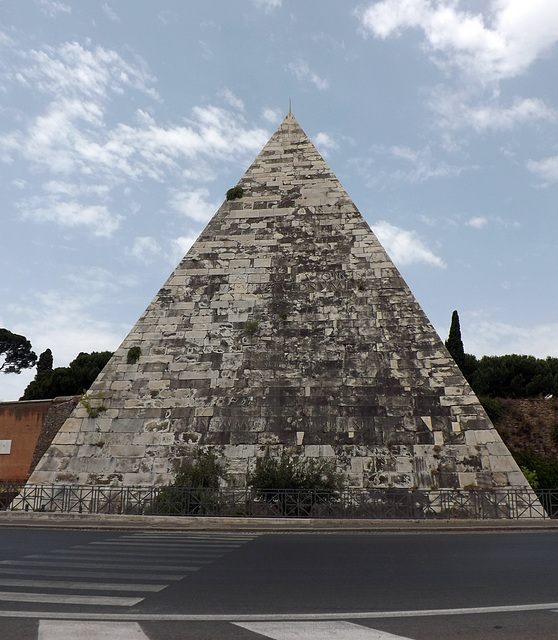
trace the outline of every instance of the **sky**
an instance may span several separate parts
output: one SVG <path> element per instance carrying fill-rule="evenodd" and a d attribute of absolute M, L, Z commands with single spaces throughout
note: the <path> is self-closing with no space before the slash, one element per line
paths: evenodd
<path fill-rule="evenodd" d="M 465 350 L 478 356 L 516 353 L 558 358 L 557 236 L 558 154 L 558 2 L 554 0 L 303 0 L 171 0 L 147 1 L 0 0 L 0 326 L 29 338 L 37 355 L 50 347 L 56 366 L 67 366 L 80 352 L 115 350 L 224 199 L 225 190 L 236 184 L 288 111 L 290 98 L 296 119 L 320 151 L 390 255 L 443 340 L 447 337 L 453 309 L 458 310 Z M 36 371 L 0 376 L 0 401 L 18 400 Z"/>

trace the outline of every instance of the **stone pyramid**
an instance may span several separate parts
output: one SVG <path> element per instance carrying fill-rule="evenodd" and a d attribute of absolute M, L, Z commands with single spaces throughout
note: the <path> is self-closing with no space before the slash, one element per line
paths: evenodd
<path fill-rule="evenodd" d="M 180 460 L 202 447 L 226 457 L 231 485 L 243 486 L 257 456 L 282 452 L 333 459 L 354 487 L 461 488 L 527 487 L 527 482 L 405 282 L 350 198 L 290 112 L 239 182 L 241 197 L 225 201 L 143 314 L 61 430 L 29 480 L 33 483 L 156 485 L 169 483 Z"/>

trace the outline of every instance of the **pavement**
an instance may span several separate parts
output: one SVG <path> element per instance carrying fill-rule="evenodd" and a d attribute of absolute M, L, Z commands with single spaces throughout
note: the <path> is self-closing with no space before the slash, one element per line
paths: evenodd
<path fill-rule="evenodd" d="M 412 520 L 281 518 L 204 517 L 200 516 L 153 516 L 64 513 L 57 512 L 45 513 L 13 511 L 0 511 L 0 527 L 25 528 L 29 527 L 69 529 L 109 529 L 126 530 L 131 529 L 177 531 L 227 531 L 250 532 L 365 532 L 369 533 L 438 532 L 487 532 L 558 531 L 558 520 L 535 518 L 527 518 L 515 520 L 500 519 L 470 520 L 461 519 L 457 520 Z"/>

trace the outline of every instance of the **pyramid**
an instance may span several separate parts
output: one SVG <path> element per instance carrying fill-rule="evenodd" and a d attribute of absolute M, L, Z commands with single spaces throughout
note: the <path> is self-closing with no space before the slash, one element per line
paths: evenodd
<path fill-rule="evenodd" d="M 241 197 L 225 201 L 143 314 L 56 437 L 28 482 L 159 486 L 170 482 L 180 462 L 198 450 L 211 450 L 226 459 L 230 485 L 243 487 L 258 455 L 287 453 L 333 460 L 353 487 L 450 488 L 528 487 L 526 480 L 402 277 L 333 173 L 290 112 L 238 183 Z"/>

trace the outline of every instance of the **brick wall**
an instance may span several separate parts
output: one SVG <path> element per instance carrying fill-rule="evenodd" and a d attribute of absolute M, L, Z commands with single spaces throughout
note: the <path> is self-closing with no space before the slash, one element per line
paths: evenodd
<path fill-rule="evenodd" d="M 66 405 L 75 406 L 75 399 L 63 397 L 52 400 L 18 401 L 0 403 L 0 481 L 19 481 L 26 480 L 30 472 L 30 468 L 38 441 L 48 438 L 48 444 L 42 444 L 45 450 L 67 415 L 65 410 Z M 48 426 L 48 430 L 53 433 L 43 433 L 43 425 Z"/>

